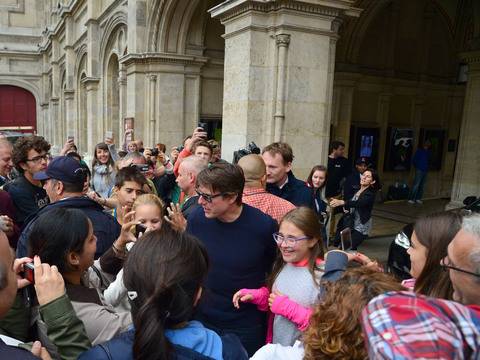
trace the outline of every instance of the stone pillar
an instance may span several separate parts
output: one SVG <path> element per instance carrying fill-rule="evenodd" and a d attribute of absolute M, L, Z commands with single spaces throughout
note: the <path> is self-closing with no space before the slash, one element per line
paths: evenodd
<path fill-rule="evenodd" d="M 278 55 L 277 78 L 276 99 L 274 121 L 274 141 L 280 141 L 284 140 L 284 133 L 285 107 L 285 94 L 287 70 L 286 64 L 287 60 L 287 52 L 290 41 L 290 34 L 280 34 L 276 36 L 276 43 L 278 50 Z"/>
<path fill-rule="evenodd" d="M 128 0 L 128 50 L 130 54 L 140 53 L 151 50 L 147 48 L 147 1 L 143 0 Z"/>
<path fill-rule="evenodd" d="M 388 125 L 389 120 L 390 104 L 392 95 L 390 91 L 386 91 L 385 92 L 386 88 L 378 97 L 377 110 L 376 123 L 380 126 L 380 130 L 379 139 L 387 139 Z M 379 149 L 378 168 L 383 174 L 384 162 L 385 164 L 386 145 L 386 141 L 379 141 Z"/>
<path fill-rule="evenodd" d="M 65 89 L 64 92 L 65 105 L 66 109 L 65 111 L 66 117 L 66 129 L 65 129 L 67 137 L 70 136 L 74 136 L 76 142 L 78 142 L 78 138 L 79 134 L 76 133 L 76 120 L 75 122 L 76 117 L 76 113 L 74 97 L 75 93 L 73 89 Z"/>
<path fill-rule="evenodd" d="M 156 137 L 155 138 L 156 122 L 156 96 L 157 98 L 156 92 L 157 76 L 151 74 L 148 76 L 149 80 L 149 112 L 148 135 L 148 142 L 148 146 L 154 146 Z"/>
<path fill-rule="evenodd" d="M 446 206 L 450 208 L 462 206 L 462 202 L 465 197 L 473 195 L 477 197 L 480 193 L 480 151 L 478 150 L 480 147 L 480 103 L 478 100 L 480 97 L 480 50 L 462 54 L 463 59 L 468 65 L 468 80 L 466 90 L 462 122 L 458 147 L 457 160 L 455 170 L 454 179 L 451 197 L 451 202 Z"/>
<path fill-rule="evenodd" d="M 120 122 L 118 138 L 119 140 L 118 146 L 119 148 L 123 145 L 125 128 L 124 130 L 124 119 L 126 115 L 126 109 L 127 101 L 126 97 L 127 91 L 127 80 L 125 68 L 123 64 L 119 64 L 119 75 L 118 79 L 119 91 L 119 117 L 118 121 Z"/>
<path fill-rule="evenodd" d="M 345 152 L 348 154 L 349 141 L 352 116 L 353 100 L 354 90 L 355 90 L 353 82 L 350 84 L 343 84 L 334 88 L 334 93 L 332 111 L 332 123 L 335 127 L 335 138 L 331 140 L 339 140 L 344 142 L 346 146 Z"/>
<path fill-rule="evenodd" d="M 103 133 L 104 130 L 102 124 L 98 119 L 99 110 L 98 107 L 98 87 L 100 79 L 96 78 L 91 78 L 87 77 L 82 80 L 86 90 L 87 114 L 87 136 L 86 147 L 87 151 L 91 151 L 95 146 L 98 142 L 103 141 L 104 134 Z"/>
<path fill-rule="evenodd" d="M 260 147 L 279 139 L 289 142 L 295 152 L 296 159 L 294 166 L 298 177 L 306 177 L 312 165 L 327 159 L 330 122 L 330 107 L 333 91 L 333 75 L 338 24 L 339 17 L 343 15 L 359 16 L 359 10 L 352 7 L 354 1 L 331 2 L 321 5 L 316 1 L 276 1 L 235 0 L 223 2 L 210 10 L 212 17 L 220 19 L 225 28 L 224 94 L 223 111 L 222 157 L 231 161 L 233 151 L 254 140 Z"/>

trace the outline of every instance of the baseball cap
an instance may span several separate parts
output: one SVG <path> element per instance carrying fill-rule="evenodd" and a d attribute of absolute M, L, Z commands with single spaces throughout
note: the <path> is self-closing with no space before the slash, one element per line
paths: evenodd
<path fill-rule="evenodd" d="M 71 157 L 65 156 L 59 156 L 51 160 L 47 167 L 48 168 L 44 171 L 34 174 L 33 178 L 36 180 L 41 180 L 53 179 L 63 181 L 69 183 L 84 183 L 86 179 L 86 174 L 85 169 L 83 169 L 79 161 Z"/>
<path fill-rule="evenodd" d="M 365 157 L 359 157 L 361 158 L 357 158 L 355 162 L 356 165 L 360 165 L 363 164 L 368 165 L 369 163 L 368 159 Z"/>

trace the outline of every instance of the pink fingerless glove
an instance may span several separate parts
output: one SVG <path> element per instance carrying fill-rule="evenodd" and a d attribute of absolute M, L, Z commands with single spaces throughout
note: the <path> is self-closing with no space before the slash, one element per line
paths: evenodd
<path fill-rule="evenodd" d="M 268 288 L 264 287 L 257 289 L 241 289 L 240 292 L 242 296 L 249 294 L 253 296 L 253 300 L 249 301 L 254 304 L 255 304 L 260 311 L 268 311 L 269 308 L 268 303 L 269 296 L 270 292 L 269 292 Z"/>
<path fill-rule="evenodd" d="M 291 300 L 285 295 L 281 295 L 276 297 L 272 305 L 270 310 L 275 314 L 283 316 L 291 321 L 295 324 L 300 331 L 304 331 L 308 327 L 310 318 L 313 311 L 311 308 L 304 307 L 301 305 Z"/>

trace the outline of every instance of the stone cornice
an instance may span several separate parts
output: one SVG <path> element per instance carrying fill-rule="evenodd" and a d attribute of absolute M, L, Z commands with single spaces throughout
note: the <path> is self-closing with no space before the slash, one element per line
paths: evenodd
<path fill-rule="evenodd" d="M 208 62 L 208 58 L 202 57 L 183 55 L 176 54 L 154 53 L 143 53 L 141 54 L 128 54 L 120 58 L 119 61 L 122 65 L 128 66 L 132 64 L 154 64 L 165 63 L 183 65 L 203 65 Z"/>
<path fill-rule="evenodd" d="M 300 12 L 317 15 L 336 17 L 343 15 L 359 17 L 362 10 L 351 6 L 353 1 L 347 0 L 322 0 L 313 2 L 292 0 L 268 0 L 264 1 L 256 0 L 228 0 L 207 11 L 215 18 L 219 18 L 223 23 L 224 22 L 248 12 L 253 11 L 267 13 L 282 10 L 287 10 Z"/>
<path fill-rule="evenodd" d="M 460 54 L 460 56 L 459 56 L 462 61 L 468 64 L 480 63 L 480 50 L 476 50 L 476 51 L 465 52 Z"/>
<path fill-rule="evenodd" d="M 93 85 L 97 85 L 100 81 L 102 79 L 95 77 L 86 77 L 81 80 L 81 83 L 87 85 L 85 86 Z"/>

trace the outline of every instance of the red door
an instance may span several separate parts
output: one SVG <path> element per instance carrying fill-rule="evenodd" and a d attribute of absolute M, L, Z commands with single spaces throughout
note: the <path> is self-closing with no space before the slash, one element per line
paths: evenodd
<path fill-rule="evenodd" d="M 28 91 L 19 87 L 7 85 L 0 85 L 0 131 L 16 131 L 30 133 L 36 132 L 36 102 L 34 96 Z"/>

